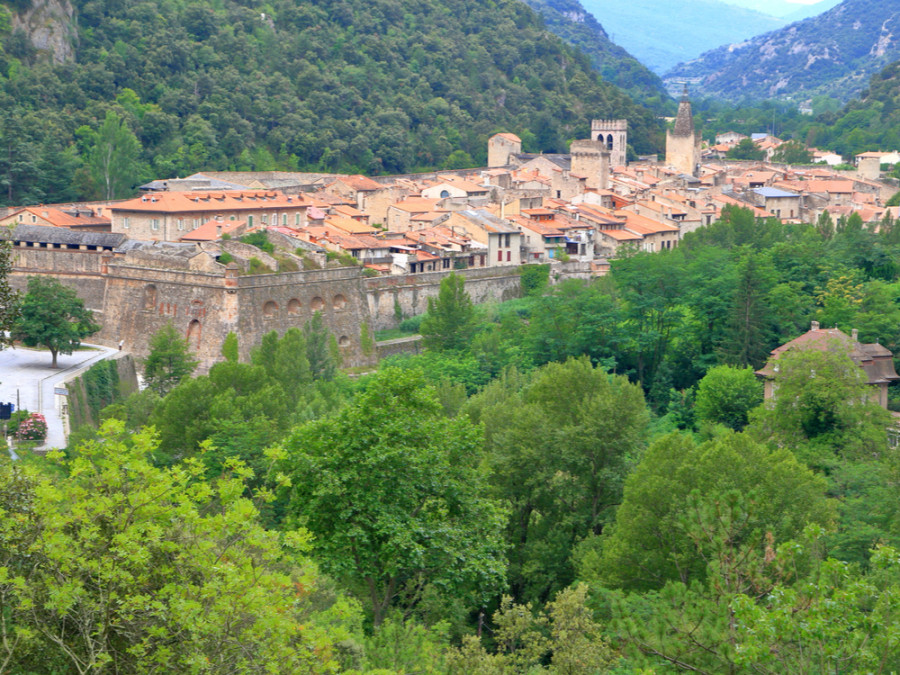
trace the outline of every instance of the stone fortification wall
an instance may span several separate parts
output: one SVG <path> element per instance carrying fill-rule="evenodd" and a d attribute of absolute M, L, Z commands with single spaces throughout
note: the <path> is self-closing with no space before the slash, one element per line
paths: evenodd
<path fill-rule="evenodd" d="M 398 327 L 401 319 L 424 313 L 427 309 L 427 299 L 438 295 L 441 280 L 446 276 L 446 271 L 411 275 L 373 278 L 364 280 L 372 329 L 380 330 Z M 518 267 L 488 267 L 455 271 L 466 278 L 465 288 L 474 303 L 497 302 L 519 297 L 522 292 Z M 402 318 L 398 317 L 396 308 L 398 304 Z"/>
<path fill-rule="evenodd" d="M 274 330 L 281 334 L 291 327 L 303 327 L 318 311 L 339 344 L 345 366 L 369 365 L 373 359 L 362 353 L 360 334 L 362 324 L 369 321 L 368 309 L 361 283 L 363 278 L 359 267 L 352 267 L 278 274 L 238 277 L 237 286 L 240 308 L 237 328 L 242 358 L 249 358 L 250 349 L 258 343 L 264 334 Z"/>
<path fill-rule="evenodd" d="M 103 344 L 114 345 L 123 343 L 124 348 L 143 358 L 149 354 L 149 338 L 170 321 L 188 339 L 203 367 L 207 368 L 219 359 L 222 342 L 229 331 L 236 330 L 238 322 L 238 295 L 226 285 L 230 280 L 225 273 L 208 273 L 178 270 L 161 270 L 113 263 L 108 266 L 108 273 L 105 277 L 106 287 L 105 312 L 102 322 L 103 328 L 95 339 Z"/>
<path fill-rule="evenodd" d="M 395 303 L 404 317 L 425 313 L 428 297 L 436 297 L 446 272 L 374 278 L 363 277 L 359 267 L 338 268 L 241 277 L 235 264 L 208 271 L 151 267 L 133 264 L 135 258 L 116 253 L 66 249 L 17 249 L 11 285 L 24 290 L 29 274 L 51 275 L 75 290 L 103 327 L 91 340 L 109 346 L 120 345 L 139 359 L 149 354 L 149 338 L 169 321 L 188 339 L 201 363 L 201 373 L 221 358 L 221 347 L 229 331 L 238 333 L 242 359 L 246 358 L 265 333 L 274 330 L 281 334 L 293 326 L 302 327 L 318 310 L 325 324 L 338 342 L 346 366 L 372 365 L 376 356 L 362 353 L 360 329 L 365 322 L 371 331 L 398 326 Z M 507 300 L 520 296 L 520 279 L 517 267 L 489 268 L 456 271 L 466 278 L 466 288 L 475 303 Z"/>

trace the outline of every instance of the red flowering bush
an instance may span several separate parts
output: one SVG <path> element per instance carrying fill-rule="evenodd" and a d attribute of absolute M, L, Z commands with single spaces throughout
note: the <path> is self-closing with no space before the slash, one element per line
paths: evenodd
<path fill-rule="evenodd" d="M 41 441 L 45 439 L 47 434 L 47 426 L 46 421 L 43 415 L 39 413 L 31 413 L 28 417 L 21 421 L 15 435 L 16 439 L 22 441 Z"/>

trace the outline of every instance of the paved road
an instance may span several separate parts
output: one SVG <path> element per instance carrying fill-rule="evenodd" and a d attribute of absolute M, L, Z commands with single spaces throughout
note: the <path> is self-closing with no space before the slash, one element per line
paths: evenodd
<path fill-rule="evenodd" d="M 23 409 L 44 414 L 48 427 L 48 435 L 43 448 L 47 449 L 65 446 L 66 442 L 62 419 L 59 414 L 59 406 L 63 398 L 54 395 L 54 388 L 96 362 L 118 353 L 118 350 L 100 346 L 83 344 L 85 348 L 70 355 L 58 355 L 58 369 L 50 369 L 51 357 L 48 351 L 30 349 L 22 347 L 10 348 L 0 352 L 0 402 L 17 404 L 16 409 Z"/>

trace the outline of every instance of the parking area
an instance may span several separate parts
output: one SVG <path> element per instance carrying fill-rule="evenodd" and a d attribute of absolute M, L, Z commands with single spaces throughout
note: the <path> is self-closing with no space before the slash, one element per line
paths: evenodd
<path fill-rule="evenodd" d="M 71 355 L 59 355 L 57 369 L 50 368 L 51 358 L 49 351 L 15 347 L 0 351 L 0 402 L 15 404 L 17 410 L 22 409 L 41 413 L 45 416 L 48 427 L 48 435 L 42 449 L 64 447 L 66 443 L 64 427 L 60 412 L 66 398 L 53 393 L 55 389 L 62 386 L 65 381 L 98 361 L 118 353 L 116 349 L 94 345 L 85 345 Z"/>

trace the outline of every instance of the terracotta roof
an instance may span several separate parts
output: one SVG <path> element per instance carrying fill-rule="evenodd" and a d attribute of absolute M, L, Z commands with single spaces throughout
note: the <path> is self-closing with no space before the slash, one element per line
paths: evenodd
<path fill-rule="evenodd" d="M 353 218 L 338 216 L 326 216 L 324 220 L 325 224 L 339 229 L 350 234 L 360 234 L 373 233 L 378 231 L 377 229 Z"/>
<path fill-rule="evenodd" d="M 391 207 L 403 211 L 411 213 L 422 213 L 438 211 L 437 205 L 441 200 L 433 199 L 428 199 L 420 197 L 410 197 L 406 199 L 392 204 Z"/>
<path fill-rule="evenodd" d="M 210 220 L 180 238 L 181 241 L 214 241 L 221 238 L 222 234 L 230 234 L 235 231 L 246 226 L 246 221 L 224 221 Z"/>
<path fill-rule="evenodd" d="M 515 142 L 521 143 L 521 139 L 516 135 L 511 133 L 505 132 L 499 133 L 494 135 L 503 138 L 510 141 Z"/>
<path fill-rule="evenodd" d="M 26 213 L 37 217 L 56 227 L 76 228 L 86 226 L 109 226 L 111 222 L 110 218 L 94 215 L 93 209 L 84 209 L 72 208 L 67 210 L 46 206 L 36 206 L 19 209 L 2 219 L 4 220 L 18 219 L 18 215 Z"/>
<path fill-rule="evenodd" d="M 302 196 L 290 196 L 276 191 L 258 190 L 260 191 L 186 192 L 156 192 L 114 204 L 109 208 L 113 211 L 128 212 L 169 213 L 224 211 L 295 208 L 308 206 L 309 202 Z"/>
<path fill-rule="evenodd" d="M 643 239 L 642 235 L 637 234 L 624 230 L 618 229 L 600 230 L 601 235 L 609 237 L 618 241 L 639 241 Z"/>
<path fill-rule="evenodd" d="M 341 204 L 333 207 L 333 211 L 338 215 L 353 218 L 368 218 L 369 216 L 364 212 L 351 206 Z"/>
<path fill-rule="evenodd" d="M 866 372 L 868 384 L 888 383 L 900 379 L 894 368 L 892 353 L 879 343 L 865 344 L 860 343 L 836 328 L 828 329 L 819 328 L 818 322 L 814 322 L 810 331 L 778 347 L 771 352 L 771 357 L 765 367 L 755 372 L 760 378 L 773 379 L 777 373 L 775 362 L 786 353 L 792 350 L 807 350 L 811 349 L 822 351 L 846 350 L 852 360 Z"/>

